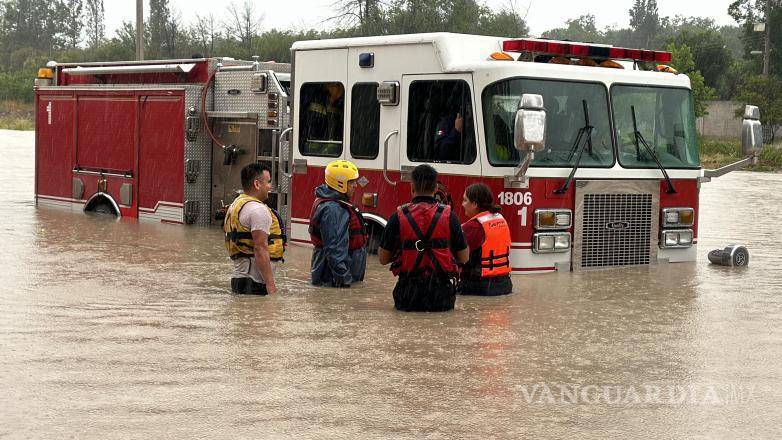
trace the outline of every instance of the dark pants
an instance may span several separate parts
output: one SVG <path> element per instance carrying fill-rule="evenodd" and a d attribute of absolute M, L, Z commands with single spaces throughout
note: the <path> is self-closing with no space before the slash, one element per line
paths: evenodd
<path fill-rule="evenodd" d="M 459 288 L 459 293 L 463 295 L 495 296 L 508 294 L 512 293 L 512 282 L 509 275 L 497 277 L 473 280 L 474 279 L 466 279 L 461 281 Z"/>
<path fill-rule="evenodd" d="M 237 294 L 264 295 L 268 294 L 265 284 L 255 282 L 252 278 L 231 278 L 231 287 L 233 292 Z"/>
<path fill-rule="evenodd" d="M 393 296 L 396 309 L 401 311 L 434 312 L 440 312 L 452 310 L 455 304 L 455 295 L 456 291 L 453 282 L 448 277 L 432 275 L 433 276 L 408 277 L 400 276 L 393 291 Z"/>

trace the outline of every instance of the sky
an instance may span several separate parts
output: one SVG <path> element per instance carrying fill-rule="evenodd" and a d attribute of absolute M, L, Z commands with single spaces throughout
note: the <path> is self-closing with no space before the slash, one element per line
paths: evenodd
<path fill-rule="evenodd" d="M 563 26 L 565 21 L 586 14 L 595 14 L 599 29 L 612 25 L 623 27 L 629 26 L 628 11 L 632 4 L 632 0 L 486 0 L 482 2 L 495 10 L 514 3 L 519 14 L 525 17 L 534 37 L 549 29 Z M 335 26 L 327 19 L 334 15 L 333 0 L 286 0 L 278 2 L 271 0 L 255 0 L 256 10 L 265 15 L 262 25 L 262 29 L 318 29 L 329 28 Z M 728 5 L 734 0 L 658 0 L 658 9 L 661 16 L 673 16 L 677 15 L 711 17 L 720 25 L 727 24 L 736 25 L 735 21 L 727 14 Z M 207 15 L 211 12 L 218 18 L 224 17 L 231 0 L 171 0 L 172 7 L 185 23 L 192 23 L 197 15 Z M 110 37 L 123 21 L 135 21 L 135 0 L 105 0 L 107 33 Z M 148 12 L 148 0 L 145 0 L 145 16 Z M 234 0 L 238 5 L 245 0 Z"/>

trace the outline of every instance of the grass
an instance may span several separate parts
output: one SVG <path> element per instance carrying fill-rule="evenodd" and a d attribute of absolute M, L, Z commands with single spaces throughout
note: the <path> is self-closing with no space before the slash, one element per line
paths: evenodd
<path fill-rule="evenodd" d="M 32 103 L 26 103 L 15 101 L 0 101 L 0 129 L 17 130 L 34 130 L 34 111 Z"/>
<path fill-rule="evenodd" d="M 742 159 L 740 141 L 700 138 L 700 157 L 703 168 L 713 169 L 727 165 L 738 160 Z M 778 142 L 772 145 L 765 145 L 759 157 L 758 164 L 744 168 L 749 171 L 773 171 L 777 172 L 782 171 L 782 143 Z"/>

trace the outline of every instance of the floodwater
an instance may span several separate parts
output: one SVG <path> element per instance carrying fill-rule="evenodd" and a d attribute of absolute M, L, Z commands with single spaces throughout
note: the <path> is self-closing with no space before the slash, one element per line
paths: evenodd
<path fill-rule="evenodd" d="M 37 206 L 33 204 L 33 134 L 0 131 L 0 405 L 0 437 L 17 438 L 523 438 L 778 438 L 782 433 L 782 274 L 779 269 L 782 178 L 780 174 L 735 173 L 703 185 L 698 262 L 629 269 L 514 277 L 515 294 L 502 298 L 458 298 L 456 311 L 443 314 L 406 314 L 393 311 L 390 274 L 373 260 L 365 284 L 346 290 L 315 289 L 307 284 L 309 250 L 294 247 L 281 273 L 281 294 L 267 297 L 234 297 L 226 286 L 229 267 L 219 230 L 115 220 Z M 708 265 L 707 251 L 733 242 L 745 243 L 751 253 L 750 266 L 741 270 Z"/>

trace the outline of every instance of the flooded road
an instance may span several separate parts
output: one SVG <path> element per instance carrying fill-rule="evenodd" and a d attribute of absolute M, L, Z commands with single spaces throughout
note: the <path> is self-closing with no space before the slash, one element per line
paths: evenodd
<path fill-rule="evenodd" d="M 17 438 L 476 438 L 716 438 L 778 438 L 782 433 L 782 274 L 779 268 L 782 174 L 736 173 L 703 185 L 698 262 L 629 269 L 515 277 L 515 294 L 504 298 L 458 298 L 456 311 L 444 314 L 404 314 L 393 311 L 391 275 L 373 260 L 365 284 L 349 290 L 320 290 L 308 286 L 309 250 L 293 247 L 283 270 L 280 295 L 265 298 L 232 296 L 227 286 L 230 269 L 219 230 L 112 220 L 33 205 L 33 134 L 1 131 L 0 136 L 0 248 L 0 437 Z M 706 252 L 733 242 L 745 244 L 751 252 L 750 267 L 742 270 L 708 266 Z"/>

